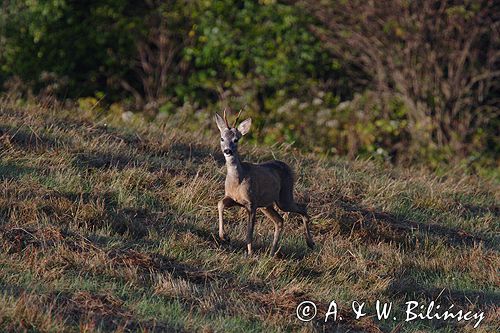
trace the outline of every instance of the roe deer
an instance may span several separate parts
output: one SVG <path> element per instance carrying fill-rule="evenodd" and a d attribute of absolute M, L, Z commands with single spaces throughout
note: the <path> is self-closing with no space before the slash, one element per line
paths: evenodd
<path fill-rule="evenodd" d="M 224 232 L 223 212 L 225 208 L 236 206 L 244 207 L 248 213 L 248 220 L 246 240 L 248 255 L 252 255 L 252 242 L 257 208 L 262 208 L 263 213 L 274 222 L 275 227 L 271 255 L 276 253 L 280 236 L 282 232 L 284 220 L 273 207 L 275 203 L 283 211 L 301 214 L 305 231 L 306 244 L 311 248 L 315 247 L 308 225 L 310 219 L 304 204 L 299 204 L 294 201 L 293 192 L 294 179 L 292 170 L 287 164 L 281 161 L 275 160 L 259 164 L 254 164 L 241 161 L 237 150 L 239 139 L 249 131 L 251 124 L 251 119 L 246 119 L 236 128 L 239 114 L 231 128 L 228 123 L 225 110 L 223 118 L 216 113 L 215 119 L 221 135 L 221 149 L 226 160 L 227 174 L 225 181 L 225 197 L 218 202 L 219 224 L 219 236 L 222 241 L 229 241 Z"/>

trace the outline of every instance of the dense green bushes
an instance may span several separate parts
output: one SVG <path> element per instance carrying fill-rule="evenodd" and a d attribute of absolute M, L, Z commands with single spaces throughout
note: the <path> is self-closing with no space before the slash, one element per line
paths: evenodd
<path fill-rule="evenodd" d="M 132 55 L 135 51 L 134 44 L 144 11 L 130 2 L 122 0 L 86 1 L 82 2 L 61 0 L 43 1 L 8 1 L 3 2 L 2 15 L 2 36 L 0 57 L 1 65 L 0 80 L 5 81 L 12 75 L 18 76 L 36 91 L 44 86 L 47 75 L 54 77 L 65 86 L 58 87 L 61 96 L 85 96 L 107 88 L 114 78 L 127 75 L 130 70 Z"/>
<path fill-rule="evenodd" d="M 468 157 L 474 160 L 487 158 L 494 165 L 498 155 L 498 139 L 495 134 L 498 111 L 498 57 L 494 51 L 498 48 L 498 21 L 493 18 L 492 2 L 424 2 L 419 7 L 397 0 L 372 3 L 356 2 L 275 1 L 271 0 L 169 1 L 146 0 L 138 2 L 115 0 L 77 2 L 65 0 L 28 1 L 8 0 L 2 2 L 0 17 L 0 83 L 7 89 L 75 99 L 86 97 L 80 105 L 94 105 L 98 100 L 102 109 L 114 102 L 113 112 L 142 111 L 151 119 L 179 121 L 188 129 L 211 128 L 211 114 L 225 106 L 235 109 L 246 107 L 246 113 L 255 119 L 253 139 L 271 144 L 286 143 L 296 147 L 331 154 L 371 156 L 392 161 L 428 160 L 434 163 Z"/>
<path fill-rule="evenodd" d="M 361 1 L 305 1 L 298 1 L 300 7 L 316 17 L 323 24 L 313 27 L 315 33 L 341 62 L 360 69 L 364 75 L 349 75 L 354 78 L 368 78 L 367 87 L 377 93 L 386 113 L 384 118 L 389 119 L 392 113 L 388 108 L 390 101 L 396 99 L 404 102 L 409 138 L 407 145 L 413 154 L 440 155 L 444 157 L 477 155 L 482 153 L 486 143 L 485 131 L 499 114 L 499 97 L 500 58 L 498 52 L 500 45 L 500 22 L 495 13 L 498 9 L 494 1 L 416 1 L 390 0 L 371 2 Z"/>

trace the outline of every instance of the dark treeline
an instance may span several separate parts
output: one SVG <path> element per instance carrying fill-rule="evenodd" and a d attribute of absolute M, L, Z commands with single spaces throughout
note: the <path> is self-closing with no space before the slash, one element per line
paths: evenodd
<path fill-rule="evenodd" d="M 500 127 L 499 115 L 500 39 L 498 5 L 493 1 L 407 1 L 403 0 L 365 1 L 184 0 L 158 1 L 93 0 L 81 1 L 59 0 L 36 1 L 2 0 L 0 16 L 0 85 L 4 93 L 23 98 L 48 96 L 74 100 L 83 108 L 100 100 L 100 107 L 113 106 L 113 110 L 141 112 L 151 119 L 183 119 L 186 128 L 210 128 L 213 112 L 227 106 L 234 110 L 242 108 L 255 119 L 254 138 L 269 143 L 289 143 L 301 149 L 350 156 L 370 156 L 395 162 L 423 161 L 432 164 L 461 161 L 476 165 L 497 167 L 500 143 L 497 132 Z"/>

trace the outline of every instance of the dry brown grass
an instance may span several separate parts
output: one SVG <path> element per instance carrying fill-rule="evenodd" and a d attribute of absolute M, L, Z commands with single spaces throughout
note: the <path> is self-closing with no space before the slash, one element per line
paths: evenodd
<path fill-rule="evenodd" d="M 298 173 L 297 197 L 308 204 L 313 220 L 313 229 L 318 248 L 312 252 L 306 247 L 298 219 L 291 216 L 287 219 L 280 255 L 274 259 L 267 255 L 272 235 L 272 224 L 261 216 L 256 228 L 257 258 L 244 258 L 243 234 L 245 215 L 236 209 L 227 213 L 232 244 L 220 244 L 216 236 L 216 202 L 223 195 L 224 164 L 215 138 L 195 136 L 165 124 L 148 124 L 140 120 L 130 123 L 74 109 L 51 108 L 0 101 L 0 327 L 1 331 L 201 331 L 206 332 L 239 331 L 356 331 L 361 332 L 472 331 L 471 323 L 379 321 L 370 316 L 356 321 L 349 309 L 351 300 L 367 301 L 372 310 L 375 299 L 391 301 L 400 309 L 408 299 L 429 302 L 437 298 L 443 306 L 452 304 L 461 309 L 484 310 L 486 318 L 475 332 L 490 332 L 498 329 L 499 319 L 499 186 L 494 181 L 463 174 L 458 168 L 440 176 L 421 169 L 394 168 L 365 161 L 347 162 L 340 160 L 300 154 L 287 148 L 259 148 L 242 145 L 243 153 L 249 160 L 256 161 L 277 157 L 290 163 Z M 320 314 L 318 320 L 302 324 L 295 318 L 295 307 L 303 300 L 316 301 Z M 324 322 L 324 314 L 331 299 L 341 304 L 342 323 Z"/>

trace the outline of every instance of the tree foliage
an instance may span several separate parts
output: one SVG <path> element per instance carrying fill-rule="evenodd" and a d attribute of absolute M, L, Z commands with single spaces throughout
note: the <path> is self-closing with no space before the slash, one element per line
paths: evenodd
<path fill-rule="evenodd" d="M 408 129 L 412 142 L 420 147 L 433 148 L 450 148 L 453 152 L 465 155 L 478 148 L 475 144 L 487 125 L 500 114 L 499 98 L 500 56 L 500 22 L 498 18 L 498 5 L 493 1 L 418 1 L 389 0 L 372 2 L 360 1 L 300 1 L 300 5 L 319 19 L 322 24 L 313 28 L 316 35 L 327 44 L 332 53 L 352 68 L 361 69 L 369 81 L 367 87 L 379 93 L 386 109 L 388 98 L 396 97 L 404 101 L 407 111 Z"/>
<path fill-rule="evenodd" d="M 115 78 L 127 75 L 130 69 L 136 35 L 141 31 L 143 8 L 125 0 L 81 1 L 52 0 L 48 1 L 29 1 L 7 0 L 2 4 L 2 37 L 0 57 L 1 65 L 1 77 L 4 81 L 8 76 L 17 75 L 37 89 L 43 81 L 42 73 L 52 73 L 67 81 L 68 86 L 64 94 L 72 96 L 83 96 L 92 94 L 106 86 Z"/>
<path fill-rule="evenodd" d="M 389 160 L 452 160 L 456 157 L 498 156 L 499 144 L 495 131 L 498 126 L 499 21 L 494 1 L 426 1 L 412 2 L 400 0 L 373 1 L 245 0 L 147 0 L 137 1 L 3 0 L 0 14 L 0 84 L 20 90 L 19 81 L 30 91 L 54 94 L 61 98 L 103 98 L 108 103 L 119 102 L 135 110 L 142 110 L 151 117 L 168 114 L 183 120 L 183 125 L 190 129 L 210 128 L 212 112 L 226 106 L 236 109 L 246 107 L 246 113 L 254 118 L 254 138 L 269 143 L 285 143 L 309 150 L 351 156 L 366 155 Z"/>

